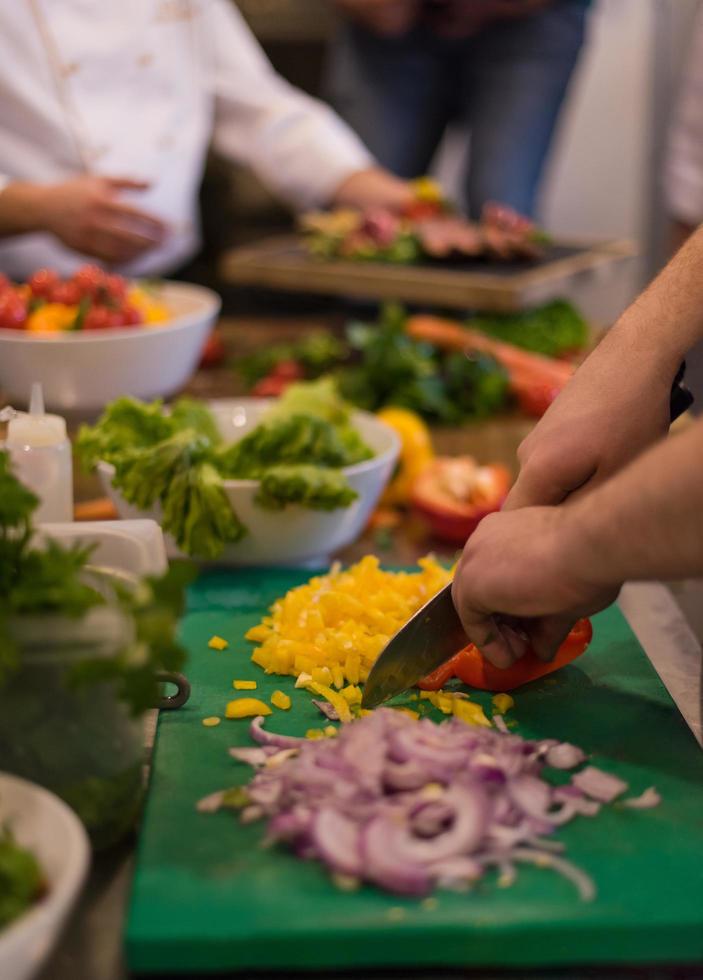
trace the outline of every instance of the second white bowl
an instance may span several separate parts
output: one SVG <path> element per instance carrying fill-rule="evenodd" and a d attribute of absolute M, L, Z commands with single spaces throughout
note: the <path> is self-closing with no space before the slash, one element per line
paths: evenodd
<path fill-rule="evenodd" d="M 353 414 L 352 422 L 375 455 L 371 459 L 342 470 L 358 497 L 350 506 L 332 511 L 314 510 L 297 505 L 289 505 L 279 512 L 262 508 L 255 500 L 260 484 L 254 480 L 224 480 L 224 489 L 234 510 L 249 532 L 239 543 L 227 547 L 220 562 L 236 566 L 324 564 L 332 554 L 354 541 L 363 530 L 396 464 L 400 447 L 399 440 L 393 429 L 369 413 L 359 411 Z M 243 398 L 236 400 L 220 400 L 209 403 L 227 443 L 240 439 L 258 424 L 271 402 L 263 399 Z M 145 512 L 130 506 L 112 486 L 113 468 L 102 462 L 97 468 L 103 485 L 122 518 L 151 517 L 160 522 L 159 509 Z M 168 553 L 173 557 L 179 554 L 174 542 L 166 535 Z"/>
<path fill-rule="evenodd" d="M 8 823 L 19 844 L 28 848 L 34 853 L 47 880 L 48 892 L 39 902 L 0 932 L 0 977 L 4 980 L 29 980 L 39 969 L 48 955 L 82 887 L 89 865 L 90 849 L 86 833 L 79 819 L 68 806 L 52 793 L 30 782 L 4 773 L 0 773 L 0 823 Z"/>

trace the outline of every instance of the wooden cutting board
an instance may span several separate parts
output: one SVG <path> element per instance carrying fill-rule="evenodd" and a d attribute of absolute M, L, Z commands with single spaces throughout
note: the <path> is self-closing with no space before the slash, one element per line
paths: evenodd
<path fill-rule="evenodd" d="M 519 311 L 559 297 L 569 298 L 574 287 L 636 254 L 633 244 L 625 240 L 598 242 L 560 242 L 550 245 L 539 259 L 500 262 L 472 259 L 425 261 L 407 265 L 382 262 L 337 259 L 323 260 L 310 255 L 297 235 L 267 238 L 250 245 L 235 248 L 224 255 L 220 265 L 220 274 L 227 283 L 269 289 L 431 305 L 444 309 L 474 309 L 507 313 Z"/>
<path fill-rule="evenodd" d="M 578 819 L 560 834 L 571 859 L 592 876 L 599 892 L 594 903 L 582 903 L 569 883 L 547 870 L 524 868 L 513 888 L 499 889 L 492 877 L 467 894 L 437 893 L 437 905 L 387 895 L 369 887 L 354 893 L 338 892 L 318 864 L 300 861 L 281 849 L 261 850 L 261 825 L 241 826 L 231 814 L 200 815 L 194 810 L 197 799 L 217 789 L 246 781 L 251 771 L 227 757 L 228 746 L 249 744 L 246 721 L 223 721 L 218 728 L 203 728 L 202 717 L 224 713 L 233 678 L 257 679 L 259 696 L 267 699 L 276 688 L 292 692 L 293 678 L 266 677 L 249 659 L 251 647 L 242 637 L 277 596 L 308 578 L 307 572 L 265 570 L 244 572 L 213 571 L 202 575 L 192 589 L 181 633 L 191 655 L 188 671 L 194 690 L 186 709 L 161 716 L 126 936 L 129 966 L 137 972 L 190 972 L 386 967 L 459 966 L 565 966 L 589 963 L 697 962 L 703 958 L 703 755 L 619 611 L 614 606 L 596 618 L 593 645 L 578 662 L 519 691 L 512 714 L 522 735 L 570 740 L 592 753 L 594 763 L 627 779 L 635 794 L 654 784 L 664 797 L 658 809 L 638 812 L 611 805 L 596 820 Z M 267 718 L 270 728 L 293 735 L 322 724 L 306 693 L 295 692 L 293 709 Z M 218 653 L 206 647 L 213 633 L 228 639 L 230 649 Z"/>

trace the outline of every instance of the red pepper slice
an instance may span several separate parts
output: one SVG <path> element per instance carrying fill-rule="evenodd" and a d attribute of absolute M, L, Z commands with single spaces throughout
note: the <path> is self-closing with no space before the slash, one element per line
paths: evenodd
<path fill-rule="evenodd" d="M 451 470 L 467 466 L 469 473 L 476 469 L 476 463 L 470 457 L 438 457 L 423 469 L 414 484 L 412 492 L 412 503 L 429 525 L 436 536 L 453 544 L 464 544 L 481 520 L 488 514 L 499 510 L 508 492 L 510 485 L 510 472 L 498 463 L 482 468 L 489 471 L 492 479 L 492 485 L 488 493 L 472 492 L 469 500 L 460 499 L 449 491 L 445 485 L 446 474 Z"/>
<path fill-rule="evenodd" d="M 485 659 L 474 644 L 470 644 L 417 684 L 422 690 L 439 691 L 450 679 L 457 677 L 469 687 L 494 692 L 510 691 L 529 682 L 558 670 L 581 655 L 589 646 L 593 632 L 590 620 L 579 619 L 551 662 L 541 661 L 531 649 L 510 667 L 505 669 L 497 668 Z"/>

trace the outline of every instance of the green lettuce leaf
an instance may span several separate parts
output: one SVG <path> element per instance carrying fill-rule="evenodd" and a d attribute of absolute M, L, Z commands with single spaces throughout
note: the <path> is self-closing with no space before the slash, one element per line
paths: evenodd
<path fill-rule="evenodd" d="M 233 510 L 222 486 L 222 477 L 211 463 L 202 460 L 197 463 L 180 468 L 170 481 L 168 491 L 162 497 L 163 519 L 163 530 L 173 536 L 182 553 L 210 559 L 217 558 L 223 551 L 226 544 L 237 542 L 248 532 Z"/>
<path fill-rule="evenodd" d="M 311 465 L 282 465 L 269 468 L 262 477 L 256 499 L 261 506 L 273 510 L 279 510 L 291 503 L 296 503 L 313 509 L 330 510 L 347 507 L 359 496 L 352 488 L 342 472 Z"/>

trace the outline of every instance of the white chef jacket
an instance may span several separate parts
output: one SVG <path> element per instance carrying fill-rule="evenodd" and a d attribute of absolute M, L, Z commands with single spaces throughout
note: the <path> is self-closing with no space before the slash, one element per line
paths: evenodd
<path fill-rule="evenodd" d="M 703 6 L 695 18 L 688 57 L 674 114 L 674 119 L 669 136 L 669 143 L 665 171 L 665 192 L 669 212 L 673 217 L 693 226 L 703 222 Z"/>
<path fill-rule="evenodd" d="M 195 253 L 199 243 L 197 196 L 208 143 L 231 159 L 248 164 L 273 191 L 298 209 L 325 204 L 343 179 L 373 162 L 356 135 L 326 105 L 297 90 L 276 74 L 231 0 L 2 0 L 0 7 L 0 186 L 14 179 L 51 184 L 85 172 L 150 181 L 150 190 L 125 194 L 132 203 L 164 219 L 172 230 L 166 243 L 119 270 L 131 275 L 167 274 Z M 49 234 L 30 234 L 0 240 L 0 270 L 16 279 L 24 278 L 37 268 L 50 265 L 66 276 L 85 260 Z"/>

